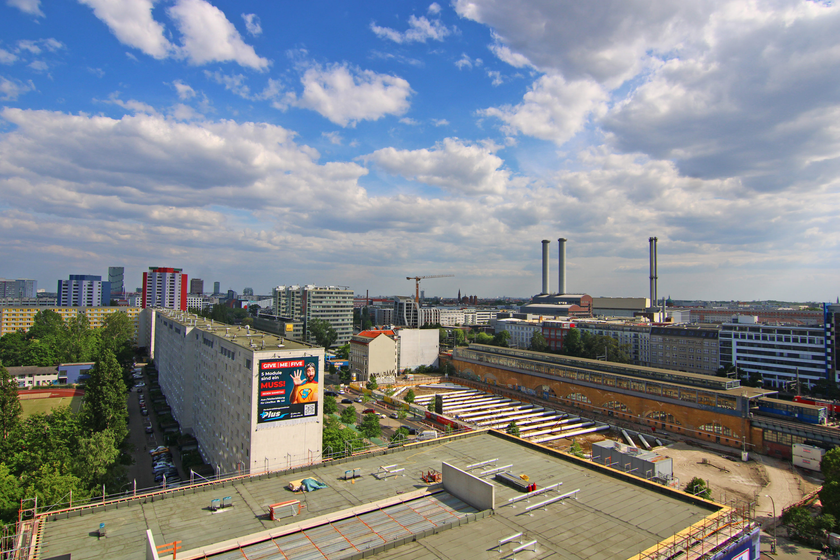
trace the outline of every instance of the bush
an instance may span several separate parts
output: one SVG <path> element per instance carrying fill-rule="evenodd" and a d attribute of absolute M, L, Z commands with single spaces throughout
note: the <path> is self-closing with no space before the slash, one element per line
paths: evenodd
<path fill-rule="evenodd" d="M 698 477 L 694 477 L 687 485 L 685 489 L 687 493 L 700 497 L 711 500 L 711 489 L 707 485 L 706 481 Z"/>

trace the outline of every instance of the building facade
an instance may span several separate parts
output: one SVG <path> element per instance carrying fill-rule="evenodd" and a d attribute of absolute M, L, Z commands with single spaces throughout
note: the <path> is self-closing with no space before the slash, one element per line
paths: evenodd
<path fill-rule="evenodd" d="M 832 363 L 831 330 L 829 325 L 772 325 L 758 322 L 756 317 L 738 316 L 738 322 L 724 323 L 721 327 L 720 339 L 721 364 L 733 364 L 744 374 L 759 373 L 765 383 L 777 388 L 798 381 L 804 385 L 810 386 L 821 380 L 837 382 Z"/>
<path fill-rule="evenodd" d="M 239 327 L 212 322 L 194 315 L 171 310 L 150 310 L 154 316 L 155 358 L 161 388 L 183 432 L 194 434 L 199 443 L 199 449 L 206 462 L 222 472 L 234 472 L 244 466 L 254 472 L 279 469 L 308 462 L 321 462 L 324 358 L 324 349 Z M 314 366 L 314 380 L 310 383 L 305 371 Z M 300 386 L 293 381 L 296 377 L 307 382 Z"/>
<path fill-rule="evenodd" d="M 66 321 L 78 314 L 84 314 L 87 318 L 91 328 L 99 328 L 103 326 L 105 318 L 112 313 L 116 312 L 125 313 L 132 322 L 134 329 L 134 340 L 138 341 L 138 318 L 141 312 L 140 308 L 120 306 L 74 307 L 50 307 L 28 306 L 10 306 L 8 307 L 0 307 L 0 336 L 5 334 L 22 330 L 26 332 L 33 326 L 35 317 L 38 312 L 49 310 L 59 314 Z"/>
<path fill-rule="evenodd" d="M 108 267 L 108 281 L 110 284 L 112 294 L 122 297 L 125 293 L 124 276 L 124 267 Z"/>
<path fill-rule="evenodd" d="M 189 293 L 195 295 L 199 295 L 199 296 L 203 294 L 203 280 L 198 278 L 194 278 L 190 280 L 190 288 Z"/>
<path fill-rule="evenodd" d="M 715 328 L 699 328 L 680 325 L 672 326 L 653 326 L 650 330 L 650 366 L 711 375 L 715 375 L 720 367 L 719 348 L 719 330 Z"/>
<path fill-rule="evenodd" d="M 367 382 L 371 374 L 380 379 L 384 377 L 394 378 L 398 370 L 398 345 L 394 330 L 369 330 L 360 332 L 352 337 L 350 341 L 350 369 L 351 375 L 356 381 Z"/>
<path fill-rule="evenodd" d="M 143 285 L 142 308 L 160 308 L 175 309 L 185 311 L 187 307 L 187 286 L 188 278 L 186 274 L 182 273 L 180 268 L 150 267 L 149 272 L 143 272 Z"/>
<path fill-rule="evenodd" d="M 57 305 L 64 307 L 82 307 L 109 306 L 111 299 L 111 282 L 101 281 L 101 276 L 85 275 L 70 275 L 69 280 L 58 280 Z"/>
<path fill-rule="evenodd" d="M 273 289 L 274 311 L 275 315 L 303 323 L 303 340 L 310 343 L 314 343 L 314 338 L 309 331 L 309 325 L 312 320 L 317 319 L 328 322 L 338 335 L 334 344 L 340 346 L 349 342 L 353 332 L 353 291 L 346 287 L 305 285 L 301 286 L 295 285 L 289 286 L 281 285 Z"/>
<path fill-rule="evenodd" d="M 441 324 L 441 313 L 439 308 L 422 307 L 416 302 L 414 298 L 401 296 L 394 299 L 394 312 L 393 321 L 395 325 L 404 326 L 411 328 L 418 328 L 427 324 Z"/>

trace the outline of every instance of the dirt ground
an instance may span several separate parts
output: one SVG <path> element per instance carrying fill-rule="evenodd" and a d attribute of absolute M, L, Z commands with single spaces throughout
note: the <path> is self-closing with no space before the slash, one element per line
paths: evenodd
<path fill-rule="evenodd" d="M 695 476 L 706 480 L 711 487 L 714 501 L 744 508 L 745 503 L 755 502 L 754 513 L 758 519 L 771 519 L 774 506 L 777 517 L 785 507 L 801 500 L 807 494 L 822 485 L 820 473 L 808 474 L 792 466 L 790 462 L 750 453 L 750 460 L 746 463 L 737 458 L 716 451 L 678 442 L 666 447 L 657 447 L 654 451 L 673 460 L 674 475 L 679 478 L 681 489 Z"/>

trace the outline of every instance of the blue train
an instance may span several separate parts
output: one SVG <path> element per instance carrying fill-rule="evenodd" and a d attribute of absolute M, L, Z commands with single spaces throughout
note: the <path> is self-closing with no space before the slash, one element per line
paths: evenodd
<path fill-rule="evenodd" d="M 763 415 L 780 417 L 798 420 L 805 423 L 821 425 L 826 424 L 827 418 L 827 407 L 766 397 L 758 398 L 758 413 Z"/>

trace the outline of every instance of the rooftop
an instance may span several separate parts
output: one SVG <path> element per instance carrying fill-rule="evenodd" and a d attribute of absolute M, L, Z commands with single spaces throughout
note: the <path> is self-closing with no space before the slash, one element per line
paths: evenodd
<path fill-rule="evenodd" d="M 146 559 L 146 529 L 157 545 L 181 540 L 177 558 L 260 558 L 265 560 L 284 557 L 349 558 L 366 550 L 384 558 L 466 558 L 494 554 L 499 540 L 518 532 L 539 543 L 541 556 L 548 552 L 564 558 L 628 558 L 696 524 L 715 518 L 723 506 L 496 432 L 473 432 L 305 468 L 199 485 L 76 512 L 51 514 L 41 533 L 40 558 L 70 553 L 74 560 L 98 558 Z M 539 489 L 562 483 L 556 490 L 513 503 L 508 500 L 526 495 L 485 475 L 495 488 L 495 510 L 492 514 L 453 495 L 458 491 L 424 483 L 419 476 L 432 469 L 440 471 L 444 462 L 463 470 L 476 463 L 489 463 L 470 472 L 479 477 L 482 468 L 507 467 L 514 477 L 524 473 Z M 300 499 L 300 514 L 275 521 L 268 519 L 269 504 Z M 293 493 L 285 487 L 290 481 L 310 477 L 323 482 L 328 488 L 307 493 Z M 567 498 L 528 512 L 525 508 L 565 493 L 574 493 Z M 215 512 L 210 509 L 211 500 L 231 497 L 232 506 Z M 386 478 L 377 477 L 384 464 L 397 473 Z M 360 477 L 345 481 L 346 470 L 360 469 Z M 95 538 L 99 523 L 105 523 L 107 538 Z"/>

